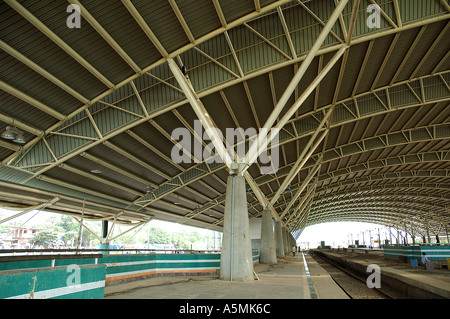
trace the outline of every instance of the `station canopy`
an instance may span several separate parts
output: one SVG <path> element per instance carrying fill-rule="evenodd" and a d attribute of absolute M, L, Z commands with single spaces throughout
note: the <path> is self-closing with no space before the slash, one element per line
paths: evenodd
<path fill-rule="evenodd" d="M 262 172 L 267 165 L 260 158 L 246 169 L 248 208 L 249 219 L 259 218 L 266 206 L 297 237 L 307 225 L 333 221 L 363 221 L 398 227 L 424 236 L 427 228 L 432 234 L 444 234 L 450 222 L 449 162 L 450 114 L 450 8 L 447 0 L 313 0 L 309 1 L 263 0 L 221 0 L 23 1 L 5 0 L 0 3 L 0 206 L 18 210 L 40 209 L 96 220 L 106 220 L 133 225 L 157 219 L 216 230 L 222 230 L 226 188 L 229 166 L 219 161 L 208 162 L 194 149 L 182 148 L 173 132 L 191 132 L 190 145 L 198 145 L 215 153 L 210 140 L 198 134 L 199 106 L 209 122 L 225 135 L 227 128 L 255 129 L 279 127 L 278 144 L 273 139 L 269 149 L 274 171 Z M 174 159 L 181 151 L 185 162 Z M 244 135 L 248 148 L 253 140 Z"/>

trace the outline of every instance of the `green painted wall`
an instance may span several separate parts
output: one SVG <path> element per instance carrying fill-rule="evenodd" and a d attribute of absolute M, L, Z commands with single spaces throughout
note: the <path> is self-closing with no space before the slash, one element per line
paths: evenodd
<path fill-rule="evenodd" d="M 50 268 L 47 267 L 24 270 L 9 270 L 0 272 L 0 299 L 10 298 L 19 299 L 102 299 L 104 295 L 106 269 L 105 265 L 75 265 L 72 267 L 63 266 Z"/>
<path fill-rule="evenodd" d="M 6 262 L 0 262 L 0 299 L 13 297 L 24 298 L 29 298 L 32 290 L 34 281 L 33 277 L 36 276 L 35 291 L 35 298 L 71 298 L 78 299 L 103 298 L 104 287 L 112 282 L 124 279 L 138 279 L 143 276 L 163 274 L 167 275 L 188 274 L 211 274 L 220 269 L 220 254 L 122 254 L 118 255 L 104 255 L 100 258 L 55 259 L 55 267 L 51 267 L 52 259 L 45 260 Z M 81 281 L 79 289 L 71 288 L 68 282 L 75 271 L 70 269 L 71 264 L 80 270 Z M 253 264 L 258 263 L 259 259 L 259 251 L 252 251 Z"/>
<path fill-rule="evenodd" d="M 434 261 L 446 261 L 446 258 L 450 258 L 450 246 L 439 246 L 400 246 L 384 247 L 384 256 L 390 258 L 397 258 L 401 256 L 406 256 L 407 260 L 416 259 L 421 260 L 422 252 L 424 252 L 429 260 Z"/>

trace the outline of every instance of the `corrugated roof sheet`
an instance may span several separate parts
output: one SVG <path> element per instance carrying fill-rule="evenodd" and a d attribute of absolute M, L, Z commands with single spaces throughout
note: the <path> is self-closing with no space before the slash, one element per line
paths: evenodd
<path fill-rule="evenodd" d="M 101 1 L 91 0 L 89 1 L 83 1 L 83 5 L 100 24 L 113 38 L 132 59 L 137 65 L 143 68 L 157 61 L 161 56 L 144 32 L 139 26 L 124 5 L 118 1 Z M 126 78 L 126 74 L 122 74 L 122 79 Z"/>

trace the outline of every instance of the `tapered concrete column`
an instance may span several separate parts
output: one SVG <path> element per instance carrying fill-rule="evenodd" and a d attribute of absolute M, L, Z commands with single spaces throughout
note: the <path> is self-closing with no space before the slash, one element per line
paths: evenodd
<path fill-rule="evenodd" d="M 287 248 L 288 252 L 287 252 L 290 256 L 292 253 L 292 246 L 291 235 L 288 229 L 286 228 L 287 245 L 288 246 Z"/>
<path fill-rule="evenodd" d="M 260 254 L 260 263 L 270 264 L 277 263 L 276 254 L 276 249 L 274 233 L 273 228 L 272 213 L 270 209 L 265 209 L 262 214 L 261 231 Z"/>
<path fill-rule="evenodd" d="M 292 251 L 292 247 L 295 246 L 296 248 L 297 244 L 296 246 L 296 241 L 294 237 L 293 238 L 292 234 L 290 234 L 291 243 L 290 248 L 291 246 L 291 253 Z"/>
<path fill-rule="evenodd" d="M 283 239 L 282 228 L 281 221 L 276 221 L 275 224 L 275 233 L 276 253 L 276 257 L 280 258 L 284 258 L 285 256 L 284 250 Z"/>
<path fill-rule="evenodd" d="M 287 229 L 284 226 L 283 228 L 283 244 L 285 255 L 288 255 L 289 253 L 289 245 L 287 237 L 288 235 Z"/>
<path fill-rule="evenodd" d="M 253 266 L 250 235 L 245 184 L 245 177 L 238 175 L 229 175 L 227 182 L 222 245 L 222 250 L 220 262 L 220 278 L 225 280 L 234 281 L 253 281 Z"/>

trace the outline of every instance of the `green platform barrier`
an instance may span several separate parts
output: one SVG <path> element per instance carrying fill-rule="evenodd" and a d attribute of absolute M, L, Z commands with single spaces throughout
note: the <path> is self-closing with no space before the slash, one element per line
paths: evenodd
<path fill-rule="evenodd" d="M 73 264 L 67 266 L 51 267 L 0 271 L 0 299 L 103 299 L 105 285 L 106 269 L 106 265 L 80 265 Z"/>
<path fill-rule="evenodd" d="M 388 246 L 384 247 L 384 256 L 388 258 L 394 258 L 405 257 L 408 262 L 412 259 L 417 259 L 420 263 L 422 256 L 423 251 L 427 258 L 431 261 L 435 261 L 446 262 L 446 258 L 450 258 L 450 246 L 446 245 L 437 245 L 433 246 Z"/>
<path fill-rule="evenodd" d="M 35 256 L 17 256 L 0 258 L 0 299 L 13 297 L 24 298 L 29 298 L 32 290 L 36 298 L 103 298 L 102 290 L 105 286 L 157 276 L 196 275 L 215 275 L 220 268 L 220 254 L 202 254 L 198 253 L 186 254 L 98 254 L 90 256 L 84 255 L 73 256 L 59 255 Z M 82 277 L 81 288 L 79 292 L 67 287 L 67 279 L 70 274 L 66 271 L 71 267 L 77 267 L 82 270 Z M 253 250 L 252 255 L 253 264 L 259 263 L 259 251 Z M 33 282 L 35 275 L 37 288 L 33 290 Z M 54 291 L 55 294 L 42 292 L 47 290 Z"/>

